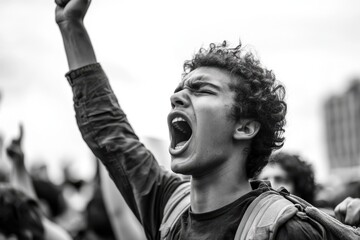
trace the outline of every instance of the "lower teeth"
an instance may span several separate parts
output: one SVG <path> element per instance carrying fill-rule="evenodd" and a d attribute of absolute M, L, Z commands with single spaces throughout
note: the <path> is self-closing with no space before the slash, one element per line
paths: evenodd
<path fill-rule="evenodd" d="M 182 148 L 186 143 L 186 141 L 184 141 L 179 143 L 175 146 L 175 148 L 176 150 Z"/>

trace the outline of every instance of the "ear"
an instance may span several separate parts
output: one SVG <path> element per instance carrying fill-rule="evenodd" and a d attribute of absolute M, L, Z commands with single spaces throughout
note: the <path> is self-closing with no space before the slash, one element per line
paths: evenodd
<path fill-rule="evenodd" d="M 261 125 L 260 123 L 254 120 L 248 119 L 243 119 L 239 120 L 235 127 L 236 127 L 234 133 L 233 137 L 237 140 L 247 140 L 251 139 L 256 136 L 256 135 L 260 129 Z"/>

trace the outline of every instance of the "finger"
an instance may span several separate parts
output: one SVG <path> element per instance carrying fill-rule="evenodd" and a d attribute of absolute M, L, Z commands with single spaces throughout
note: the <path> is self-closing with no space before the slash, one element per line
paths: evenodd
<path fill-rule="evenodd" d="M 19 144 L 23 143 L 22 142 L 24 131 L 23 125 L 21 122 L 19 125 L 19 136 L 17 140 L 18 140 Z"/>
<path fill-rule="evenodd" d="M 345 205 L 341 203 L 342 204 L 340 204 L 336 207 L 334 211 L 335 213 L 335 218 L 342 222 L 344 222 L 345 218 L 346 210 L 346 205 Z"/>
<path fill-rule="evenodd" d="M 13 139 L 11 143 L 11 145 L 21 145 L 23 137 L 24 132 L 22 123 L 20 123 L 19 126 L 19 133 L 18 137 Z"/>
<path fill-rule="evenodd" d="M 344 223 L 351 226 L 355 226 L 359 225 L 359 218 L 358 214 L 353 213 L 355 212 L 350 212 L 348 213 L 347 213 L 345 218 Z"/>
<path fill-rule="evenodd" d="M 58 6 L 63 7 L 67 6 L 65 5 L 71 0 L 55 0 L 55 2 Z"/>
<path fill-rule="evenodd" d="M 353 199 L 351 198 L 347 197 L 349 198 L 346 198 L 346 199 L 336 206 L 335 211 L 334 209 L 336 219 L 337 219 L 342 222 L 346 221 L 345 220 L 345 217 L 347 209 L 347 207 L 348 203 Z"/>

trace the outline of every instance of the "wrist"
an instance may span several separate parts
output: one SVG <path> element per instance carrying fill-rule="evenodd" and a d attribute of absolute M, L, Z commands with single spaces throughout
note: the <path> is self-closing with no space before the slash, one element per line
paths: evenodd
<path fill-rule="evenodd" d="M 65 49 L 67 57 L 69 68 L 71 70 L 79 68 L 97 62 L 96 59 L 95 53 L 92 46 L 90 38 L 84 25 L 82 20 L 77 19 L 70 19 L 58 22 L 58 25 L 62 36 Z"/>
<path fill-rule="evenodd" d="M 13 165 L 16 170 L 17 168 L 17 171 L 22 171 L 26 170 L 24 163 L 24 160 L 23 159 L 19 159 L 16 161 L 14 161 Z"/>
<path fill-rule="evenodd" d="M 58 26 L 61 32 L 64 33 L 69 32 L 80 29 L 85 29 L 85 27 L 83 21 L 81 19 L 75 20 L 77 19 L 71 19 L 67 20 L 64 20 L 57 23 Z"/>

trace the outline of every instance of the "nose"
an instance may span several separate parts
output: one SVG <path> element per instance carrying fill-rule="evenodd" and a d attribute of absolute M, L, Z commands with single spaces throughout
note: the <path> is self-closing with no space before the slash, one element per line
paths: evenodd
<path fill-rule="evenodd" d="M 187 107 L 189 104 L 189 97 L 187 93 L 185 92 L 188 90 L 184 89 L 180 91 L 173 94 L 170 98 L 172 108 L 179 107 Z"/>

